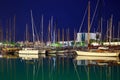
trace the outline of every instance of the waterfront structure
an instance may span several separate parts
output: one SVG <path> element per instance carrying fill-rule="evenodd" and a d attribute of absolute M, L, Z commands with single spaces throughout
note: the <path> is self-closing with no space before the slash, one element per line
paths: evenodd
<path fill-rule="evenodd" d="M 87 42 L 88 38 L 88 33 L 84 33 L 86 32 L 82 33 L 77 33 L 77 42 L 83 42 L 81 41 L 86 42 Z M 98 33 L 89 33 L 89 39 L 92 40 L 100 40 L 100 35 L 102 34 Z"/>

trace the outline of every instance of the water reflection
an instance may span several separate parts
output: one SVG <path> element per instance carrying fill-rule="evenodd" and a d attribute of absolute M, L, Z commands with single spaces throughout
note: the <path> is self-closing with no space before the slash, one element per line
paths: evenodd
<path fill-rule="evenodd" d="M 119 57 L 100 57 L 86 56 L 78 56 L 73 60 L 76 61 L 77 66 L 78 65 L 105 65 L 114 64 L 118 64 L 120 62 Z"/>
<path fill-rule="evenodd" d="M 23 60 L 20 58 L 8 58 L 10 59 L 4 58 L 0 58 L 0 76 L 1 80 L 120 80 L 119 73 L 120 75 L 120 65 L 116 63 L 120 60 L 118 59 L 117 58 L 104 60 L 105 59 L 95 59 L 94 57 L 93 61 L 90 57 L 85 58 L 84 56 L 82 57 L 78 56 L 80 57 L 73 58 L 57 57 L 50 57 L 42 58 L 42 57 L 37 59 L 27 60 Z M 105 65 L 99 65 L 99 63 L 103 63 Z"/>

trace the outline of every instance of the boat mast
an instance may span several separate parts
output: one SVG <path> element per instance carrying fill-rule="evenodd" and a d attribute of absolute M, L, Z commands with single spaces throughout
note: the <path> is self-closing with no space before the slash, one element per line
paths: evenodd
<path fill-rule="evenodd" d="M 41 26 L 42 30 L 41 28 L 42 32 L 41 30 L 42 34 L 41 36 L 42 38 L 41 37 L 42 40 L 41 40 L 43 44 L 43 15 L 42 14 L 41 23 L 42 23 Z"/>
<path fill-rule="evenodd" d="M 56 41 L 56 22 L 54 25 L 54 29 L 53 34 L 54 32 L 53 36 L 54 34 L 54 44 Z"/>
<path fill-rule="evenodd" d="M 69 27 L 67 30 L 67 37 L 68 47 L 69 45 L 70 38 L 69 35 Z"/>
<path fill-rule="evenodd" d="M 87 34 L 88 40 L 88 46 L 90 42 L 90 0 L 88 3 L 88 36 Z"/>
<path fill-rule="evenodd" d="M 48 30 L 48 40 L 50 43 L 50 21 L 49 19 Z"/>
<path fill-rule="evenodd" d="M 111 15 L 110 24 L 110 37 L 109 42 L 111 42 L 112 36 L 112 27 L 113 15 Z"/>
<path fill-rule="evenodd" d="M 103 19 L 101 16 L 101 42 L 103 38 L 102 35 L 102 31 L 103 33 L 102 29 L 103 21 L 102 23 Z"/>
<path fill-rule="evenodd" d="M 74 31 L 74 41 L 73 50 L 76 44 L 77 34 L 75 28 Z"/>
<path fill-rule="evenodd" d="M 109 29 L 108 31 L 109 23 L 107 19 L 107 32 L 106 30 L 107 34 L 107 39 L 106 37 L 108 43 L 109 39 Z"/>
<path fill-rule="evenodd" d="M 53 16 L 51 16 L 51 40 L 53 44 Z"/>
<path fill-rule="evenodd" d="M 74 28 L 74 43 L 76 40 L 76 30 Z"/>
<path fill-rule="evenodd" d="M 58 43 L 60 40 L 60 29 L 58 29 Z"/>
<path fill-rule="evenodd" d="M 55 22 L 55 30 L 54 35 L 55 33 L 55 42 L 57 42 L 57 22 Z"/>
<path fill-rule="evenodd" d="M 9 20 L 7 20 L 6 23 L 6 41 L 7 43 L 9 39 L 8 38 L 9 29 L 8 28 Z"/>
<path fill-rule="evenodd" d="M 11 36 L 12 38 L 11 29 L 11 17 L 9 20 L 9 40 L 11 43 Z"/>
<path fill-rule="evenodd" d="M 112 33 L 112 37 L 113 39 L 112 40 L 114 41 L 114 37 L 115 39 L 114 34 L 114 28 L 115 26 L 113 24 Z"/>
<path fill-rule="evenodd" d="M 32 9 L 31 11 L 31 17 L 32 29 L 33 38 L 33 42 L 35 42 L 35 38 L 34 29 L 33 20 Z"/>
<path fill-rule="evenodd" d="M 26 23 L 26 41 L 28 41 L 28 25 Z"/>
<path fill-rule="evenodd" d="M 119 38 L 120 30 L 120 22 L 118 22 L 118 40 L 119 42 Z"/>
<path fill-rule="evenodd" d="M 1 20 L 0 22 L 0 40 L 2 43 L 3 39 L 3 30 Z"/>
<path fill-rule="evenodd" d="M 13 40 L 15 43 L 15 28 L 16 24 L 15 26 L 16 16 L 14 16 L 14 30 L 13 28 L 14 32 L 14 36 Z"/>
<path fill-rule="evenodd" d="M 63 46 L 64 44 L 64 29 L 62 29 L 62 36 Z"/>

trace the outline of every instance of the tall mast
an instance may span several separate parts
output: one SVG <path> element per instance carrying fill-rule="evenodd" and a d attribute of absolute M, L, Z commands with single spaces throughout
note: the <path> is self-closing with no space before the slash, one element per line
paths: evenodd
<path fill-rule="evenodd" d="M 48 30 L 48 40 L 50 43 L 50 21 L 49 19 Z"/>
<path fill-rule="evenodd" d="M 51 18 L 51 40 L 53 43 L 53 15 Z"/>
<path fill-rule="evenodd" d="M 1 25 L 1 40 L 3 41 L 4 40 L 3 37 L 3 27 Z"/>
<path fill-rule="evenodd" d="M 114 41 L 114 37 L 115 39 L 114 34 L 114 28 L 115 26 L 113 24 L 112 31 L 112 37 L 113 39 L 112 40 Z"/>
<path fill-rule="evenodd" d="M 35 42 L 35 37 L 34 30 L 34 26 L 33 23 L 34 25 L 33 20 L 32 9 L 31 11 L 31 17 L 32 29 L 33 38 L 33 42 Z"/>
<path fill-rule="evenodd" d="M 109 39 L 109 29 L 108 31 L 109 23 L 107 19 L 107 27 L 106 33 L 107 35 L 106 40 L 108 43 Z"/>
<path fill-rule="evenodd" d="M 41 26 L 42 30 L 41 28 L 42 32 L 41 30 L 42 34 L 41 36 L 42 38 L 41 37 L 42 40 L 41 40 L 43 44 L 43 15 L 42 14 L 41 23 L 42 23 Z"/>
<path fill-rule="evenodd" d="M 90 42 L 89 43 L 90 40 L 90 0 L 88 3 L 88 45 Z"/>
<path fill-rule="evenodd" d="M 120 30 L 120 22 L 118 22 L 118 40 L 119 42 L 119 38 Z"/>
<path fill-rule="evenodd" d="M 69 32 L 69 27 L 67 30 L 67 35 L 68 47 L 69 45 L 69 39 L 70 41 Z"/>
<path fill-rule="evenodd" d="M 60 29 L 58 29 L 58 43 L 60 40 Z"/>
<path fill-rule="evenodd" d="M 9 31 L 8 27 L 9 23 L 9 20 L 7 20 L 6 23 L 6 42 L 8 42 L 8 35 Z"/>
<path fill-rule="evenodd" d="M 56 22 L 54 25 L 54 42 L 56 42 Z"/>
<path fill-rule="evenodd" d="M 103 18 L 101 16 L 101 42 L 103 38 L 102 36 L 103 30 L 102 32 L 102 28 L 103 22 L 102 24 Z"/>
<path fill-rule="evenodd" d="M 15 35 L 16 37 L 15 32 L 15 26 L 16 16 L 14 16 L 14 30 L 13 28 L 14 32 L 13 40 L 15 43 Z"/>
<path fill-rule="evenodd" d="M 0 23 L 0 41 L 3 41 L 3 30 L 1 20 Z"/>
<path fill-rule="evenodd" d="M 112 27 L 113 15 L 111 15 L 110 24 L 110 38 L 109 42 L 111 42 L 112 36 Z"/>
<path fill-rule="evenodd" d="M 26 23 L 26 41 L 28 41 L 28 25 Z"/>
<path fill-rule="evenodd" d="M 9 40 L 11 43 L 11 36 L 12 38 L 11 31 L 11 17 L 9 20 Z"/>
<path fill-rule="evenodd" d="M 64 44 L 64 29 L 62 29 L 62 40 Z"/>
<path fill-rule="evenodd" d="M 74 43 L 76 40 L 76 30 L 74 28 Z"/>

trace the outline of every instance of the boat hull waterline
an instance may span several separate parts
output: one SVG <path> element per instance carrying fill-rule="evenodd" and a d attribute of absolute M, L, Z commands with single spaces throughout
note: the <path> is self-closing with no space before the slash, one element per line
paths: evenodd
<path fill-rule="evenodd" d="M 91 52 L 79 51 L 75 51 L 78 56 L 97 56 L 106 57 L 110 57 L 119 56 L 119 53 L 117 52 L 111 52 L 113 53 L 109 52 L 102 52 L 104 53 L 98 52 Z"/>

